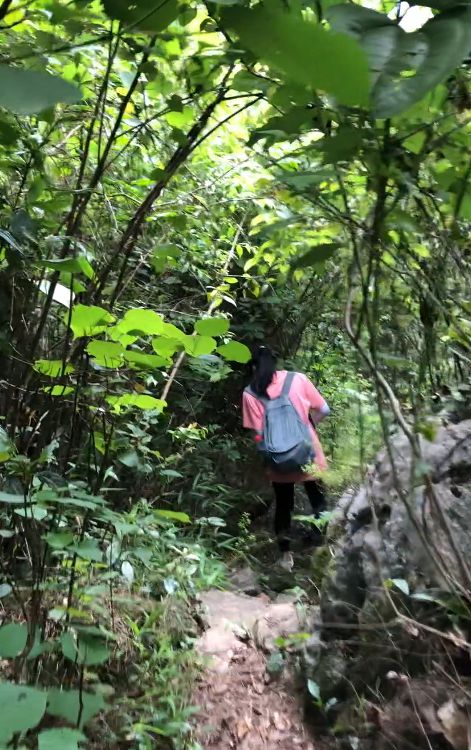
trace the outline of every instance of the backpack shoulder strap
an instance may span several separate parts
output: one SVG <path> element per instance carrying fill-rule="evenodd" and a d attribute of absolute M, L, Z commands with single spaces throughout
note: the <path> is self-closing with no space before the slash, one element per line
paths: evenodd
<path fill-rule="evenodd" d="M 294 377 L 297 374 L 294 372 L 288 372 L 286 376 L 285 380 L 283 384 L 282 390 L 280 395 L 285 396 L 289 395 L 289 394 Z"/>
<path fill-rule="evenodd" d="M 247 393 L 264 405 L 270 401 L 265 397 L 255 393 L 251 387 L 252 386 L 247 386 L 243 391 Z"/>

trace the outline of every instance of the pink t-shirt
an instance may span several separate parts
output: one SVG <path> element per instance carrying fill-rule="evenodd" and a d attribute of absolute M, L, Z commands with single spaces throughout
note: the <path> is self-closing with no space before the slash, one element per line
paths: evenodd
<path fill-rule="evenodd" d="M 310 410 L 319 411 L 327 405 L 324 399 L 311 382 L 304 374 L 296 373 L 293 379 L 289 395 L 292 402 L 302 420 L 309 425 L 315 456 L 315 463 L 319 470 L 325 470 L 327 466 L 326 459 L 316 432 L 309 420 Z M 262 403 L 248 392 L 243 393 L 243 426 L 260 433 L 263 429 L 264 407 Z M 302 472 L 287 474 L 279 474 L 269 469 L 268 473 L 270 481 L 283 482 L 302 482 L 311 480 L 316 478 Z M 282 370 L 275 373 L 272 383 L 268 387 L 267 392 L 270 399 L 280 396 L 287 371 Z"/>

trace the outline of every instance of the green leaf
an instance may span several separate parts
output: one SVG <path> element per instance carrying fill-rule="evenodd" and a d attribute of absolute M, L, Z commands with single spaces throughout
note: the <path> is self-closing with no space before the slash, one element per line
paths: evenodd
<path fill-rule="evenodd" d="M 133 351 L 126 351 L 124 355 L 125 360 L 131 364 L 135 365 L 136 367 L 148 369 L 156 369 L 164 367 L 170 363 L 168 359 L 158 355 L 146 354 L 142 352 L 131 350 Z"/>
<path fill-rule="evenodd" d="M 153 253 L 150 262 L 155 272 L 162 272 L 169 264 L 176 265 L 176 259 L 181 254 L 181 250 L 176 244 L 165 244 L 158 247 Z M 155 176 L 155 169 L 152 176 Z M 163 174 L 164 174 L 163 170 L 159 170 Z"/>
<path fill-rule="evenodd" d="M 90 561 L 101 562 L 103 558 L 103 555 L 97 541 L 92 539 L 85 539 L 77 544 L 68 547 L 68 551 L 74 552 L 81 558 Z"/>
<path fill-rule="evenodd" d="M 0 503 L 3 503 L 17 505 L 24 505 L 25 499 L 23 495 L 16 495 L 4 492 L 0 492 Z"/>
<path fill-rule="evenodd" d="M 86 742 L 86 738 L 82 733 L 75 729 L 65 728 L 56 728 L 42 731 L 38 736 L 38 750 L 79 750 L 79 743 Z"/>
<path fill-rule="evenodd" d="M 339 246 L 337 243 L 323 243 L 312 247 L 311 249 L 302 255 L 296 258 L 292 262 L 292 268 L 296 269 L 310 267 L 323 263 L 332 257 Z"/>
<path fill-rule="evenodd" d="M 77 690 L 72 690 L 50 689 L 48 692 L 48 713 L 56 717 L 62 718 L 76 726 L 80 715 L 81 705 L 83 706 L 79 728 L 82 728 L 85 724 L 105 707 L 105 703 L 102 695 L 98 693 L 81 692 L 82 694 Z"/>
<path fill-rule="evenodd" d="M 116 368 L 122 364 L 125 351 L 122 345 L 119 343 L 105 341 L 93 340 L 87 346 L 87 352 L 93 357 L 95 362 L 103 367 Z"/>
<path fill-rule="evenodd" d="M 109 650 L 103 637 L 91 637 L 78 634 L 74 631 L 69 631 L 61 635 L 61 639 L 62 652 L 65 657 L 74 663 L 87 666 L 94 666 L 105 663 L 109 657 Z"/>
<path fill-rule="evenodd" d="M 137 468 L 139 465 L 139 456 L 135 450 L 130 450 L 125 453 L 118 456 L 118 459 L 121 463 L 129 468 Z"/>
<path fill-rule="evenodd" d="M 410 595 L 410 590 L 408 582 L 404 579 L 391 579 L 390 578 L 389 583 L 398 589 L 403 593 L 406 595 Z"/>
<path fill-rule="evenodd" d="M 74 338 L 89 336 L 93 336 L 106 330 L 108 324 L 114 322 L 115 318 L 106 309 L 96 306 L 90 306 L 79 304 L 73 308 L 71 317 L 70 326 L 74 334 Z M 68 323 L 69 313 L 67 312 L 64 319 L 67 325 Z"/>
<path fill-rule="evenodd" d="M 61 385 L 52 386 L 41 389 L 50 396 L 59 397 L 69 395 L 74 392 L 74 388 L 70 386 Z"/>
<path fill-rule="evenodd" d="M 56 259 L 43 260 L 38 262 L 38 266 L 55 271 L 64 272 L 75 274 L 79 273 L 84 275 L 91 280 L 95 276 L 93 268 L 87 259 L 84 256 L 76 258 Z"/>
<path fill-rule="evenodd" d="M 318 169 L 314 172 L 299 172 L 290 174 L 284 170 L 280 176 L 280 177 L 284 182 L 297 190 L 303 191 L 333 179 L 332 169 Z"/>
<path fill-rule="evenodd" d="M 1 710 L 0 733 L 0 742 L 6 743 L 18 732 L 24 732 L 35 727 L 41 721 L 46 709 L 47 694 L 37 689 L 22 685 L 7 683 L 0 683 L 0 702 Z"/>
<path fill-rule="evenodd" d="M 180 111 L 172 111 L 165 115 L 165 119 L 171 127 L 182 129 L 186 129 L 193 121 L 194 117 L 194 113 L 192 107 L 186 106 Z"/>
<path fill-rule="evenodd" d="M 7 596 L 12 592 L 12 588 L 9 584 L 5 583 L 4 584 L 0 584 L 0 598 L 6 597 Z"/>
<path fill-rule="evenodd" d="M 319 685 L 314 680 L 310 679 L 309 679 L 307 683 L 308 690 L 310 694 L 316 701 L 320 701 L 321 698 L 320 689 Z"/>
<path fill-rule="evenodd" d="M 227 360 L 245 364 L 250 361 L 251 357 L 250 349 L 242 343 L 233 341 L 218 347 L 217 352 Z"/>
<path fill-rule="evenodd" d="M 111 18 L 124 22 L 125 27 L 131 30 L 138 30 L 153 33 L 162 31 L 178 16 L 178 4 L 177 0 L 167 0 L 159 2 L 156 0 L 127 0 L 103 0 L 103 6 L 107 15 Z"/>
<path fill-rule="evenodd" d="M 22 653 L 26 645 L 28 633 L 28 626 L 24 623 L 9 623 L 11 624 L 3 625 L 0 629 L 0 656 L 6 658 L 14 658 Z"/>
<path fill-rule="evenodd" d="M 0 463 L 7 461 L 15 453 L 15 449 L 13 444 L 10 440 L 5 430 L 0 427 Z M 1 495 L 6 493 L 0 493 Z"/>
<path fill-rule="evenodd" d="M 63 550 L 67 548 L 72 543 L 74 539 L 74 535 L 70 532 L 48 532 L 43 538 L 52 549 L 57 550 Z"/>
<path fill-rule="evenodd" d="M 10 110 L 20 115 L 29 115 L 37 113 L 49 108 L 58 103 L 70 104 L 79 101 L 81 94 L 80 89 L 58 77 L 53 76 L 46 72 L 15 68 L 5 65 L 0 65 L 0 106 Z"/>
<path fill-rule="evenodd" d="M 154 511 L 156 515 L 169 520 L 186 524 L 191 522 L 190 517 L 186 513 L 168 510 L 158 509 Z"/>
<path fill-rule="evenodd" d="M 14 123 L 8 121 L 0 118 L 0 143 L 5 146 L 10 146 L 17 142 L 21 135 L 21 131 L 15 127 Z"/>
<path fill-rule="evenodd" d="M 121 321 L 118 322 L 117 326 L 122 333 L 134 332 L 144 334 L 157 335 L 161 333 L 164 326 L 163 318 L 152 310 L 138 308 L 127 311 Z"/>
<path fill-rule="evenodd" d="M 229 329 L 229 321 L 225 318 L 208 318 L 197 321 L 195 325 L 195 329 L 198 334 L 211 337 L 216 336 L 220 336 L 226 333 Z"/>
<path fill-rule="evenodd" d="M 429 602 L 437 604 L 442 604 L 441 600 L 434 596 L 426 592 L 418 592 L 412 594 L 410 598 L 418 601 L 422 601 Z"/>
<path fill-rule="evenodd" d="M 66 375 L 74 372 L 74 366 L 66 362 L 65 367 L 61 360 L 49 360 L 39 359 L 34 362 L 33 367 L 34 370 L 49 377 L 58 377 L 62 375 Z"/>
<path fill-rule="evenodd" d="M 172 357 L 172 355 L 183 347 L 183 341 L 179 338 L 168 338 L 163 336 L 152 339 L 152 347 L 157 353 L 163 357 L 168 358 Z"/>
<path fill-rule="evenodd" d="M 32 518 L 38 521 L 42 520 L 48 516 L 48 511 L 44 508 L 33 505 L 26 510 L 23 508 L 14 510 L 14 513 L 22 517 L 27 518 Z"/>
<path fill-rule="evenodd" d="M 190 356 L 197 357 L 211 353 L 217 346 L 216 340 L 208 336 L 197 336 L 187 336 L 184 344 L 185 350 Z"/>
<path fill-rule="evenodd" d="M 259 58 L 261 62 L 267 63 L 291 81 L 324 91 L 336 97 L 340 103 L 348 105 L 366 105 L 368 101 L 369 83 L 367 59 L 360 46 L 346 36 L 333 33 L 272 0 L 268 5 L 260 4 L 251 9 L 245 7 L 229 8 L 222 12 L 223 24 L 236 31 L 242 44 Z"/>
<path fill-rule="evenodd" d="M 363 133 L 362 129 L 345 126 L 340 126 L 332 137 L 326 137 L 319 141 L 319 149 L 323 154 L 323 159 L 324 163 L 336 163 L 352 159 L 358 151 L 362 143 Z"/>
<path fill-rule="evenodd" d="M 184 343 L 186 339 L 186 334 L 173 324 L 164 322 L 160 334 L 161 335 L 168 338 L 172 340 L 177 340 Z"/>
<path fill-rule="evenodd" d="M 134 394 L 124 394 L 120 396 L 110 396 L 106 399 L 113 407 L 113 411 L 119 413 L 124 408 L 130 408 L 135 407 L 144 410 L 155 410 L 160 412 L 166 407 L 166 402 L 151 396 L 144 394 Z"/>
<path fill-rule="evenodd" d="M 467 56 L 471 47 L 471 8 L 463 6 L 452 8 L 432 18 L 419 31 L 407 33 L 385 15 L 358 5 L 337 5 L 329 9 L 327 16 L 334 29 L 348 33 L 360 43 L 367 54 L 374 85 L 372 95 L 375 115 L 380 118 L 387 118 L 401 113 L 420 100 L 454 71 Z"/>

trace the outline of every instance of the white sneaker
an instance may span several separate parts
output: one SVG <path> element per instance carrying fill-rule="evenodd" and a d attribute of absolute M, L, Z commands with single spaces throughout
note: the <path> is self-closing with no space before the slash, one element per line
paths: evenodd
<path fill-rule="evenodd" d="M 283 553 L 282 557 L 279 560 L 279 566 L 288 572 L 291 572 L 294 566 L 294 561 L 293 554 L 288 551 Z"/>

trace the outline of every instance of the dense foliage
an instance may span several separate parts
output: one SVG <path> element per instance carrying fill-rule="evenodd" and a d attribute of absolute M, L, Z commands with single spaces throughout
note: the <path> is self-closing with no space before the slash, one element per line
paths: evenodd
<path fill-rule="evenodd" d="M 379 422 L 386 438 L 399 425 L 415 444 L 416 434 L 433 435 L 432 409 L 439 413 L 445 400 L 464 401 L 470 370 L 470 271 L 471 167 L 466 147 L 470 131 L 468 54 L 471 48 L 471 17 L 468 5 L 438 0 L 419 15 L 420 30 L 402 29 L 413 11 L 387 3 L 379 9 L 319 2 L 267 3 L 97 0 L 4 0 L 0 7 L 0 319 L 2 490 L 0 494 L 2 661 L 0 746 L 76 749 L 87 733 L 89 746 L 147 748 L 185 745 L 191 714 L 188 676 L 196 666 L 190 644 L 197 625 L 191 615 L 197 590 L 223 581 L 223 559 L 248 551 L 245 511 L 251 512 L 265 492 L 240 431 L 238 405 L 251 345 L 268 340 L 286 363 L 309 372 L 335 408 L 323 435 L 332 461 L 328 480 L 334 492 L 360 476 L 379 441 Z"/>

